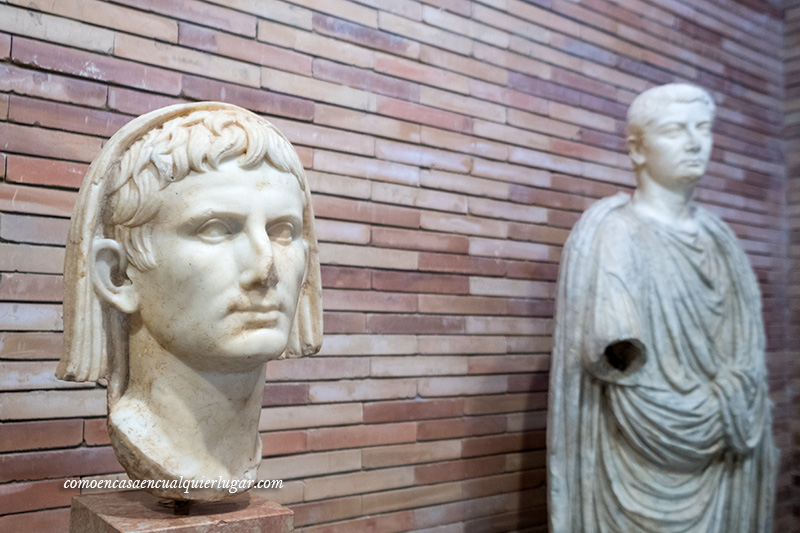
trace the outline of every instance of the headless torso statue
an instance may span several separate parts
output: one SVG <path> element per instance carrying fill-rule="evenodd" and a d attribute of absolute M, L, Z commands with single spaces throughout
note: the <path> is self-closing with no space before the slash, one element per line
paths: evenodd
<path fill-rule="evenodd" d="M 655 532 L 684 533 L 771 532 L 777 457 L 771 434 L 771 403 L 768 397 L 764 355 L 765 345 L 758 286 L 754 274 L 732 231 L 718 218 L 692 201 L 693 191 L 708 162 L 712 145 L 713 101 L 705 91 L 689 85 L 676 84 L 657 87 L 639 95 L 628 111 L 628 144 L 638 183 L 632 198 L 622 193 L 595 203 L 578 221 L 566 245 L 559 276 L 555 346 L 551 371 L 548 431 L 548 463 L 550 528 L 553 533 Z"/>
<path fill-rule="evenodd" d="M 108 379 L 108 428 L 114 450 L 130 477 L 137 480 L 189 481 L 224 480 L 246 490 L 255 478 L 262 452 L 258 430 L 267 360 L 313 354 L 320 349 L 322 333 L 322 308 L 318 258 L 310 193 L 303 169 L 292 145 L 265 119 L 228 103 L 202 102 L 164 108 L 135 119 L 112 137 L 91 167 L 81 189 L 70 228 L 65 265 L 65 354 L 57 370 L 58 378 L 80 381 Z M 148 490 L 162 497 L 180 500 L 219 500 L 233 495 L 232 486 L 196 484 L 193 488 L 152 486 Z"/>

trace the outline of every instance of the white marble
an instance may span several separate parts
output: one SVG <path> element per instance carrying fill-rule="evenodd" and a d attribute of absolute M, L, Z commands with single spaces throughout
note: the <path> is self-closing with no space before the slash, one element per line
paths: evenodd
<path fill-rule="evenodd" d="M 58 378 L 77 381 L 108 380 L 108 426 L 113 448 L 131 478 L 145 480 L 254 480 L 263 453 L 258 428 L 268 360 L 315 354 L 322 343 L 322 310 L 320 274 L 310 192 L 300 160 L 288 140 L 263 118 L 233 105 L 211 102 L 170 106 L 137 118 L 112 137 L 87 172 L 74 212 L 67 245 L 64 280 L 65 354 L 56 370 Z M 188 500 L 219 500 L 234 494 L 218 486 L 205 488 L 152 489 L 157 496 Z"/>
<path fill-rule="evenodd" d="M 555 342 L 550 379 L 548 434 L 549 528 L 554 533 L 645 532 L 740 533 L 771 531 L 778 454 L 771 435 L 771 409 L 766 378 L 761 300 L 754 272 L 731 230 L 719 218 L 692 201 L 693 192 L 708 163 L 712 147 L 713 99 L 704 91 L 693 86 L 673 84 L 645 91 L 632 103 L 628 113 L 628 145 L 638 184 L 632 198 L 622 193 L 597 202 L 581 216 L 566 244 L 559 274 Z"/>

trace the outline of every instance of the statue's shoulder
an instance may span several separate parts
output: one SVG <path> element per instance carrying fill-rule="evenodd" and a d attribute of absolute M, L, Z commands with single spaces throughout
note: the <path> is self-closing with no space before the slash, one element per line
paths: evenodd
<path fill-rule="evenodd" d="M 604 234 L 613 234 L 621 232 L 626 234 L 635 229 L 632 224 L 628 213 L 631 199 L 630 195 L 623 193 L 618 193 L 612 196 L 601 199 L 590 206 L 581 216 L 570 233 L 570 239 L 573 243 L 579 241 L 594 240 Z"/>

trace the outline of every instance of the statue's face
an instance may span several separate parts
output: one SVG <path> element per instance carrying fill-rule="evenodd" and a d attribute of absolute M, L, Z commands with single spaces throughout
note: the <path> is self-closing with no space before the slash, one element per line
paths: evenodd
<path fill-rule="evenodd" d="M 683 189 L 687 187 L 693 187 L 704 173 L 709 160 L 712 146 L 712 116 L 707 106 L 700 102 L 690 103 L 670 103 L 664 108 L 659 117 L 646 125 L 638 146 L 632 150 L 631 155 L 635 162 L 640 163 L 640 176 L 653 181 L 670 190 Z M 641 163 L 636 157 L 641 157 Z"/>
<path fill-rule="evenodd" d="M 127 272 L 138 296 L 141 323 L 160 345 L 194 367 L 231 372 L 280 356 L 287 343 L 308 261 L 308 245 L 303 238 L 303 217 L 304 197 L 295 176 L 275 169 L 266 164 L 254 170 L 243 170 L 232 160 L 220 165 L 217 171 L 193 173 L 157 192 L 160 208 L 152 223 L 152 246 L 157 266 L 142 273 L 129 265 Z"/>

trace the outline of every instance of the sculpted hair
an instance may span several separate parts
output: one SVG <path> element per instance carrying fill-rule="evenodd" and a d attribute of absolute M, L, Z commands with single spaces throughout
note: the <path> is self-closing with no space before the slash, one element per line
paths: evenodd
<path fill-rule="evenodd" d="M 293 174 L 297 179 L 304 198 L 302 235 L 309 249 L 305 281 L 300 291 L 297 310 L 287 345 L 280 358 L 310 355 L 319 351 L 322 341 L 322 302 L 319 259 L 311 196 L 302 165 L 291 143 L 268 121 L 240 107 L 220 102 L 197 102 L 158 109 L 132 120 L 110 139 L 92 163 L 81 187 L 74 209 L 67 241 L 64 276 L 64 354 L 55 373 L 60 380 L 93 381 L 107 377 L 110 405 L 120 397 L 126 385 L 128 368 L 128 338 L 127 315 L 102 299 L 94 289 L 92 247 L 95 240 L 109 238 L 119 241 L 131 265 L 140 270 L 152 269 L 156 264 L 147 228 L 160 208 L 157 192 L 195 172 L 200 173 L 215 169 L 223 162 L 234 159 L 242 169 L 253 169 L 265 162 L 280 171 Z"/>
<path fill-rule="evenodd" d="M 278 170 L 294 174 L 302 190 L 306 189 L 304 171 L 295 151 L 289 142 L 267 122 L 241 112 L 200 110 L 164 123 L 161 127 L 150 131 L 128 149 L 123 156 L 115 176 L 109 199 L 111 208 L 105 224 L 111 231 L 109 236 L 122 244 L 131 263 L 141 272 L 155 267 L 155 259 L 151 248 L 148 222 L 155 217 L 160 207 L 155 193 L 182 179 L 192 172 L 199 173 L 217 169 L 222 162 L 235 159 L 239 167 L 246 170 L 256 168 L 265 162 Z"/>
<path fill-rule="evenodd" d="M 715 104 L 709 93 L 703 89 L 693 85 L 681 83 L 675 83 L 654 87 L 639 94 L 630 105 L 627 113 L 626 136 L 629 142 L 639 140 L 647 124 L 656 119 L 666 106 L 672 103 L 688 103 L 701 102 L 709 108 L 713 120 L 715 113 Z"/>

